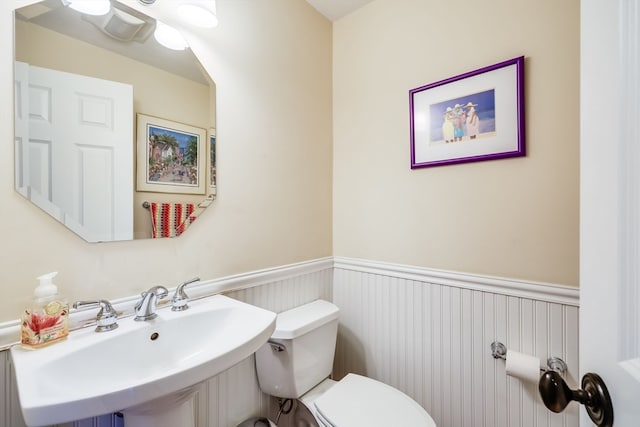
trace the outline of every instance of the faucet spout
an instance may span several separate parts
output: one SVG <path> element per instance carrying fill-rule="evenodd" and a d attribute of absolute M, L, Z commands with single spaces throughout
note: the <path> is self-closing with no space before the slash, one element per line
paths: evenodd
<path fill-rule="evenodd" d="M 153 319 L 157 317 L 156 309 L 157 307 L 157 299 L 161 299 L 168 296 L 168 290 L 163 286 L 159 285 L 151 288 L 147 291 L 141 294 L 142 298 L 134 307 L 135 313 L 134 321 L 145 321 Z"/>

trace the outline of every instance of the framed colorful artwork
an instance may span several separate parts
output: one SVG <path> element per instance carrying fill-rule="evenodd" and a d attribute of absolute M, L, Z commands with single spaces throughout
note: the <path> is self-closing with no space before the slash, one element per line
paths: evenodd
<path fill-rule="evenodd" d="M 188 194 L 205 194 L 206 184 L 206 175 L 207 148 L 206 130 L 188 125 L 146 115 L 138 113 L 137 118 L 137 191 L 143 191 Z"/>

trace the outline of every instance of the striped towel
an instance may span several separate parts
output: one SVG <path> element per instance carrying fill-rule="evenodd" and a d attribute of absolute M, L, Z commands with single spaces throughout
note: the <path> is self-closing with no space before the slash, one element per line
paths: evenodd
<path fill-rule="evenodd" d="M 150 206 L 152 225 L 152 238 L 158 238 L 175 237 L 180 236 L 193 221 L 195 221 L 197 214 L 195 214 L 195 204 L 189 203 L 161 203 L 151 202 Z"/>

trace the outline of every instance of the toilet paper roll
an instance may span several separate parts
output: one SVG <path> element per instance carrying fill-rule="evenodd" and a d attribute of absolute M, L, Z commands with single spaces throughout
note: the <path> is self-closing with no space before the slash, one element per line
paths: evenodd
<path fill-rule="evenodd" d="M 506 359 L 506 374 L 526 381 L 538 383 L 540 376 L 540 359 L 533 356 L 521 353 L 515 351 L 507 350 Z"/>

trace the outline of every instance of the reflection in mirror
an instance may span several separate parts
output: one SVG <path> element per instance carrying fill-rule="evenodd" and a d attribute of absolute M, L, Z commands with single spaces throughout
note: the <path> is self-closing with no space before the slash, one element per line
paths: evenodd
<path fill-rule="evenodd" d="M 15 10 L 15 179 L 18 192 L 84 239 L 91 242 L 179 236 L 215 198 L 215 86 L 190 50 L 170 50 L 156 42 L 153 34 L 157 21 L 114 0 L 108 14 L 101 16 L 85 15 L 64 5 L 61 0 L 46 0 Z M 136 122 L 136 115 L 151 118 L 142 123 Z"/>

